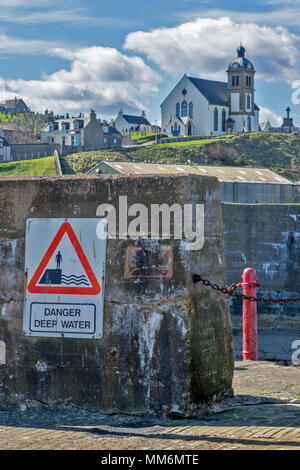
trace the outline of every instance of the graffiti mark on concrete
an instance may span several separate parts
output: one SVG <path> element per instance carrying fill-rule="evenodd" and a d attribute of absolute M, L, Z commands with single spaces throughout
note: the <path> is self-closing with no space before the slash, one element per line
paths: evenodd
<path fill-rule="evenodd" d="M 125 279 L 144 278 L 165 278 L 170 279 L 173 274 L 173 247 L 165 245 L 147 246 L 148 245 L 140 246 L 134 246 L 132 245 L 127 247 L 125 258 L 125 270 L 124 275 Z"/>

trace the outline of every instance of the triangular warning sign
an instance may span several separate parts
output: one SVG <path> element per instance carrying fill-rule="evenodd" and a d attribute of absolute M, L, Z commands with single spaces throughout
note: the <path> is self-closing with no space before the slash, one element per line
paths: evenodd
<path fill-rule="evenodd" d="M 96 295 L 100 293 L 101 289 L 96 277 L 69 222 L 64 222 L 54 238 L 28 285 L 28 291 L 32 293 L 43 294 L 59 294 L 82 295 Z M 74 254 L 72 261 L 74 266 L 79 265 L 80 270 L 76 272 L 72 267 L 66 274 L 64 271 L 64 260 L 66 255 L 62 249 L 62 253 L 58 248 L 62 240 L 65 235 L 63 246 L 70 246 Z M 57 265 L 50 268 L 50 260 L 53 264 L 53 259 Z"/>

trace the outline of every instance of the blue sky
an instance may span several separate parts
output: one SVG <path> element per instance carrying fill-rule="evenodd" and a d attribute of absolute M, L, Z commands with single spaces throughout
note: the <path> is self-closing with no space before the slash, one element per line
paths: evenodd
<path fill-rule="evenodd" d="M 287 105 L 291 107 L 296 124 L 300 125 L 300 105 L 292 103 L 293 83 L 300 78 L 299 60 L 300 34 L 300 0 L 265 0 L 257 2 L 194 0 L 132 0 L 128 2 L 117 0 L 110 2 L 99 0 L 30 0 L 0 0 L 0 55 L 1 59 L 0 78 L 0 97 L 23 96 L 33 110 L 43 111 L 47 108 L 59 113 L 69 112 L 75 114 L 88 111 L 93 106 L 101 119 L 114 117 L 121 106 L 126 113 L 140 113 L 144 108 L 150 121 L 160 120 L 160 104 L 181 76 L 185 73 L 195 76 L 226 81 L 225 70 L 241 39 L 246 48 L 247 57 L 252 60 L 257 71 L 256 80 L 256 102 L 261 108 L 261 120 L 269 118 L 273 125 L 278 125 Z"/>

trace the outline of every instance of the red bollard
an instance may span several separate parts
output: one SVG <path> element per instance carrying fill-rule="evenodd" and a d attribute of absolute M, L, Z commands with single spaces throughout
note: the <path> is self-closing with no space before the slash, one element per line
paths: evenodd
<path fill-rule="evenodd" d="M 243 302 L 243 361 L 252 360 L 257 361 L 258 357 L 257 334 L 257 302 L 244 299 Z M 256 297 L 256 289 L 260 284 L 256 284 L 257 276 L 255 270 L 252 268 L 248 268 L 244 270 L 242 277 L 243 282 L 238 285 L 243 288 L 243 294 L 247 296 L 251 296 Z"/>

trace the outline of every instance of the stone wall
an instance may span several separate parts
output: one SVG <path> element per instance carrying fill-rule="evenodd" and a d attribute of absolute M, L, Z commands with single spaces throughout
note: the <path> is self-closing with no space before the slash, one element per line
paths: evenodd
<path fill-rule="evenodd" d="M 223 206 L 223 222 L 227 285 L 237 282 L 241 282 L 241 274 L 246 267 L 253 267 L 256 271 L 258 278 L 257 282 L 262 286 L 256 291 L 260 297 L 281 298 L 300 298 L 300 204 L 225 204 Z M 291 361 L 293 341 L 300 340 L 300 303 L 288 304 L 270 304 L 258 303 L 259 355 L 259 359 Z M 231 300 L 231 308 L 235 346 L 235 358 L 242 358 L 242 302 L 238 300 Z"/>
<path fill-rule="evenodd" d="M 67 404 L 86 409 L 114 413 L 161 413 L 163 409 L 168 412 L 189 414 L 232 394 L 233 353 L 232 332 L 227 300 L 224 296 L 192 282 L 192 274 L 199 272 L 221 284 L 225 283 L 221 210 L 218 194 L 217 178 L 194 176 L 148 177 L 103 176 L 99 177 L 52 177 L 0 178 L 0 342 L 6 351 L 5 364 L 0 365 L 0 407 L 30 406 L 40 403 L 50 405 Z M 149 206 L 154 203 L 205 203 L 205 244 L 201 251 L 187 251 L 184 240 L 165 239 L 140 241 L 108 239 L 107 256 L 104 315 L 104 334 L 101 340 L 25 337 L 22 332 L 22 323 L 24 292 L 24 250 L 26 218 L 95 217 L 98 205 L 108 202 L 118 208 L 119 195 L 128 195 L 128 205 L 139 202 Z M 146 247 L 152 253 L 162 245 L 170 252 L 168 276 L 158 275 L 151 277 L 131 276 L 126 263 L 126 252 L 129 247 Z"/>
<path fill-rule="evenodd" d="M 26 159 L 49 156 L 53 155 L 55 150 L 59 150 L 61 145 L 57 144 L 37 143 L 31 143 L 27 144 L 11 144 L 11 159 L 23 159 L 28 158 Z"/>

